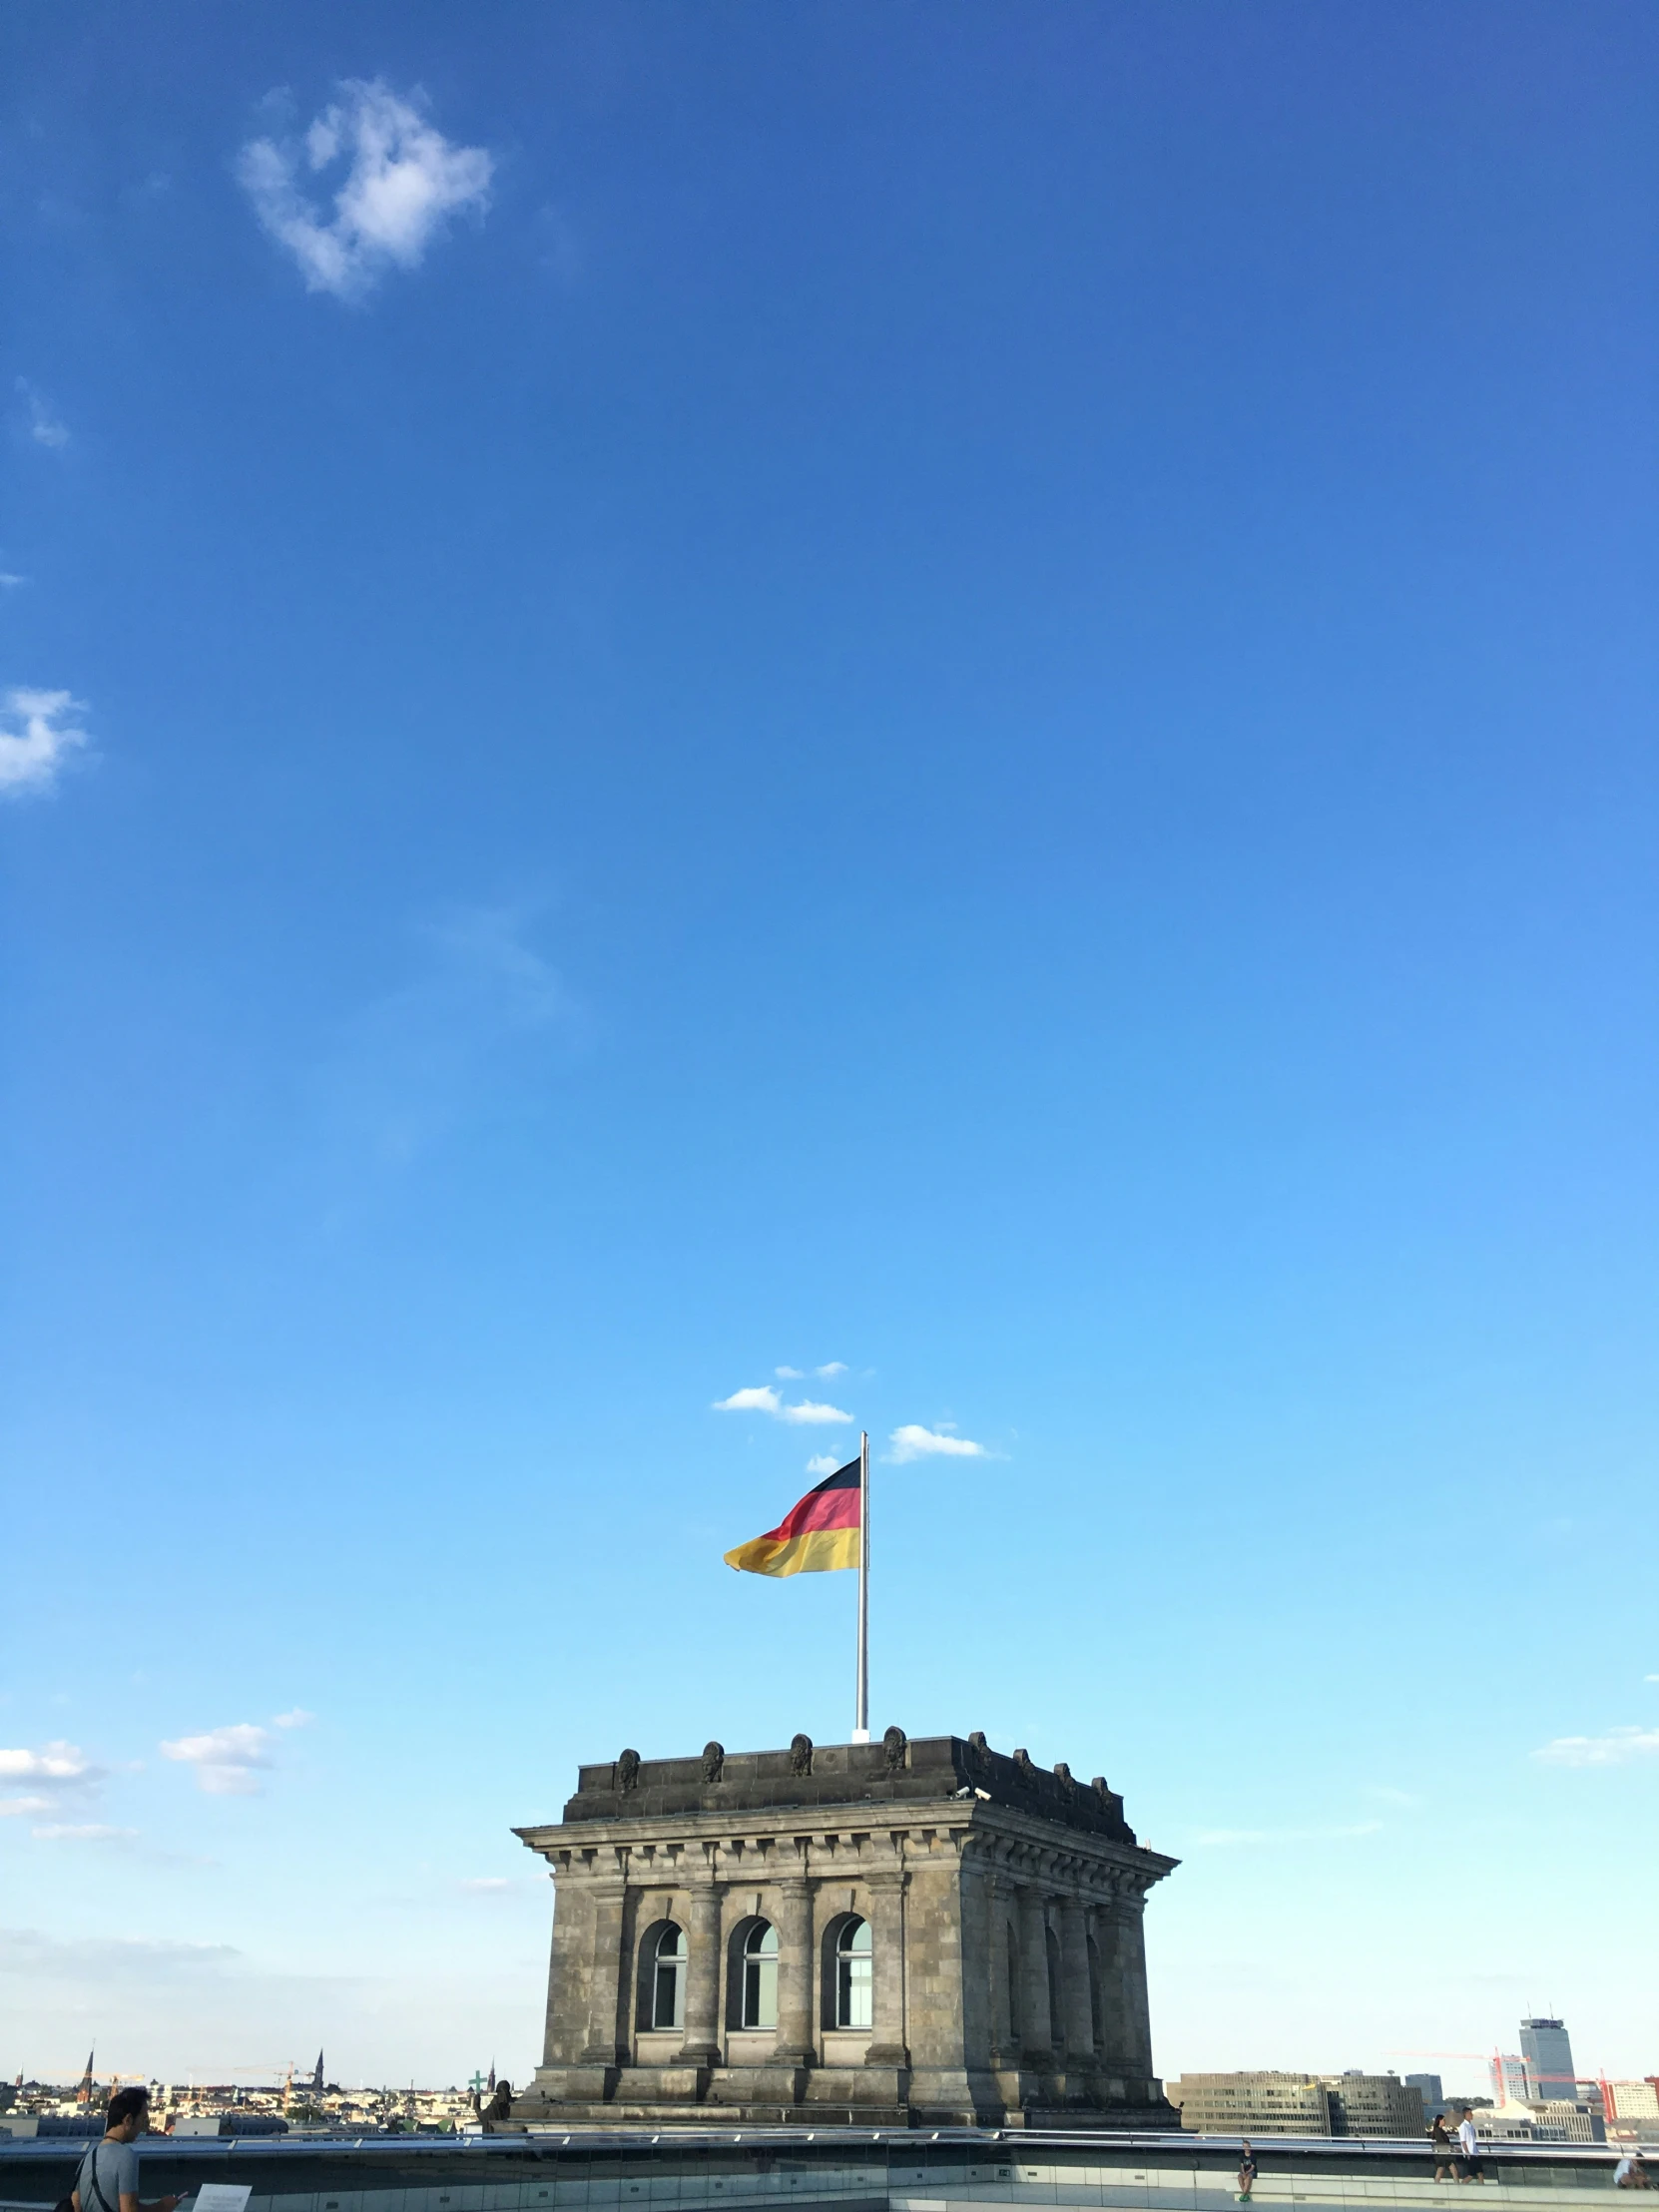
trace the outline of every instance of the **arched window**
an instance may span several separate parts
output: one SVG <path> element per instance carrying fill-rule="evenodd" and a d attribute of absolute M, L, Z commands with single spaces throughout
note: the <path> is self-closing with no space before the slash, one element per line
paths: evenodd
<path fill-rule="evenodd" d="M 670 1922 L 661 1924 L 654 1934 L 649 1976 L 648 2019 L 651 2029 L 663 2030 L 684 2026 L 684 2004 L 687 1957 L 686 1936 L 679 1927 Z"/>
<path fill-rule="evenodd" d="M 774 2029 L 777 2024 L 778 1966 L 779 1943 L 776 1931 L 770 1923 L 758 1921 L 751 1928 L 743 1944 L 741 2025 L 747 2029 Z"/>
<path fill-rule="evenodd" d="M 872 1936 L 868 1922 L 852 1915 L 841 1924 L 835 1947 L 833 2026 L 846 2029 L 866 2029 L 872 2026 Z"/>

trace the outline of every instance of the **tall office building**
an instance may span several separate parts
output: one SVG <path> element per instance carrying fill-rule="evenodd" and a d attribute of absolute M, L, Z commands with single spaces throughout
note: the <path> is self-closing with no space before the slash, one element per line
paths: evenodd
<path fill-rule="evenodd" d="M 1446 2102 L 1440 2075 L 1431 2073 L 1412 2073 L 1403 2077 L 1406 2084 L 1416 2088 L 1420 2094 L 1426 2118 L 1431 2118 L 1435 2112 L 1443 2110 Z"/>
<path fill-rule="evenodd" d="M 1569 2037 L 1560 2018 L 1534 2017 L 1520 2022 L 1520 2040 L 1526 2075 L 1525 2097 L 1535 2100 L 1574 2100 L 1576 2093 L 1576 2078 Z"/>

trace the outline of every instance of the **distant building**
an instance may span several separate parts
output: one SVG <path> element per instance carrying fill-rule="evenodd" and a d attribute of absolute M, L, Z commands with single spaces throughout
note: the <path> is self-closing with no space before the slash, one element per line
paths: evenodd
<path fill-rule="evenodd" d="M 1525 2060 L 1521 2054 L 1494 2054 L 1489 2066 L 1493 2104 L 1500 2107 L 1525 2105 L 1530 2093 Z"/>
<path fill-rule="evenodd" d="M 1325 2085 L 1334 2101 L 1333 2133 L 1352 2136 L 1416 2136 L 1423 2133 L 1427 2122 L 1420 2089 L 1393 2074 L 1370 2075 L 1354 2070 L 1335 2079 L 1327 2078 Z"/>
<path fill-rule="evenodd" d="M 1532 2107 L 1537 2120 L 1536 2139 L 1541 2141 L 1604 2142 L 1607 2135 L 1601 2114 L 1583 2103 L 1573 2100 L 1534 2100 Z"/>
<path fill-rule="evenodd" d="M 1659 2119 L 1659 2079 L 1650 2077 L 1636 2080 L 1612 2080 L 1601 2082 L 1606 2108 L 1606 2117 L 1611 2120 Z"/>
<path fill-rule="evenodd" d="M 1375 2076 L 1356 2071 L 1324 2077 L 1285 2071 L 1187 2075 L 1167 2085 L 1166 2094 L 1181 2111 L 1182 2129 L 1201 2134 L 1311 2136 L 1418 2136 L 1426 2127 L 1420 2091 L 1391 2074 Z"/>
<path fill-rule="evenodd" d="M 1263 2071 L 1194 2074 L 1166 2083 L 1166 2096 L 1180 2111 L 1182 2129 L 1201 2134 L 1240 2135 L 1330 2136 L 1334 2133 L 1330 2096 L 1321 2080 L 1301 2072 Z"/>
<path fill-rule="evenodd" d="M 1520 2038 L 1526 2081 L 1523 2096 L 1529 2101 L 1576 2101 L 1577 2081 L 1568 2032 L 1559 2018 L 1535 2017 L 1520 2021 Z"/>
<path fill-rule="evenodd" d="M 1446 2102 L 1441 2077 L 1437 2074 L 1425 2073 L 1414 2073 L 1403 2076 L 1404 2083 L 1417 2089 L 1423 2105 L 1425 2124 L 1436 2112 L 1444 2109 Z"/>

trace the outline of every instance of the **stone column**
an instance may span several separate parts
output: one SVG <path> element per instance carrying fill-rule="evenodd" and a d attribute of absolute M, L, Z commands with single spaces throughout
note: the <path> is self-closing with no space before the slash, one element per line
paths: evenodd
<path fill-rule="evenodd" d="M 1053 2059 L 1044 1902 L 1042 1890 L 1027 1885 L 1018 1892 L 1021 1965 L 1021 2059 L 1024 2066 L 1038 2068 L 1051 2066 Z"/>
<path fill-rule="evenodd" d="M 1126 2052 L 1135 2073 L 1150 2078 L 1153 2072 L 1148 1994 L 1144 1944 L 1144 1892 L 1124 1898 L 1118 1907 Z"/>
<path fill-rule="evenodd" d="M 988 1928 L 989 2058 L 992 2066 L 1001 2069 L 1017 2063 L 1017 2038 L 1013 2032 L 1012 1995 L 1008 1981 L 1008 1926 L 1013 1894 L 1002 1876 L 993 1874 L 986 1883 Z"/>
<path fill-rule="evenodd" d="M 719 2062 L 721 2049 L 718 2032 L 723 1891 L 719 1885 L 709 1882 L 691 1887 L 684 2043 L 681 2055 L 683 2063 L 713 2065 Z"/>
<path fill-rule="evenodd" d="M 591 1885 L 592 1911 L 592 1943 L 588 1966 L 588 2042 L 582 2058 L 588 2064 L 616 2065 L 625 2054 L 618 2049 L 623 1995 L 623 1934 L 627 1887 L 625 1880 L 599 1881 Z"/>
<path fill-rule="evenodd" d="M 904 1922 L 903 1877 L 897 1873 L 867 1878 L 866 1887 L 869 1894 L 872 1947 L 872 2037 L 864 2061 L 871 2065 L 906 2067 L 909 2063 L 904 2021 Z"/>
<path fill-rule="evenodd" d="M 812 2015 L 813 1964 L 811 1892 L 807 1879 L 795 1878 L 779 1882 L 776 1921 L 779 1943 L 778 1988 L 778 2039 L 773 2056 L 776 2063 L 798 2066 L 811 2064 L 815 2054 Z"/>
<path fill-rule="evenodd" d="M 1064 1896 L 1060 1905 L 1063 2018 L 1068 2072 L 1093 2067 L 1095 2053 L 1088 1952 L 1087 1925 L 1082 1900 L 1075 1896 Z"/>

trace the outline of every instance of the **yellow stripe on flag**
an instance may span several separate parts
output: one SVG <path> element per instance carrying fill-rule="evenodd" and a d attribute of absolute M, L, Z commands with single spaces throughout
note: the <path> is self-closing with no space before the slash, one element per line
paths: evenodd
<path fill-rule="evenodd" d="M 860 1560 L 860 1529 L 853 1527 L 810 1532 L 782 1540 L 769 1537 L 755 1538 L 723 1554 L 726 1563 L 736 1570 L 782 1577 L 805 1571 L 823 1571 L 858 1567 Z"/>

